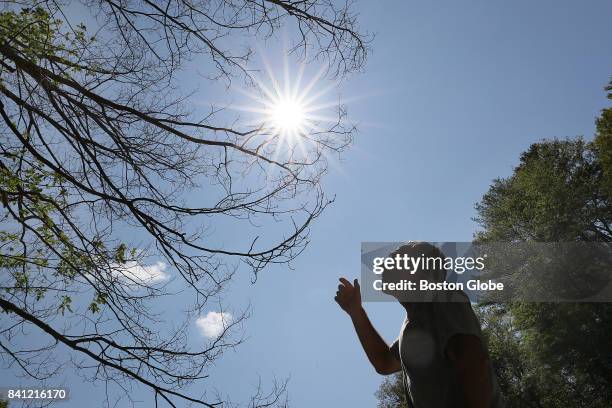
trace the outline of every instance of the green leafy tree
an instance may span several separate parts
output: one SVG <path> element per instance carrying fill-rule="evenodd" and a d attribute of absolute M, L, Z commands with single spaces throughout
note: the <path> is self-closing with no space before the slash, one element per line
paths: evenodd
<path fill-rule="evenodd" d="M 597 123 L 598 133 L 593 143 L 587 143 L 580 139 L 547 141 L 533 145 L 521 156 L 520 163 L 509 178 L 496 180 L 477 206 L 478 220 L 483 227 L 476 237 L 478 241 L 612 242 L 612 196 L 608 188 L 610 148 L 609 140 L 612 109 L 604 109 Z M 609 407 L 612 400 L 612 343 L 607 339 L 612 330 L 612 306 L 608 303 L 515 303 L 498 310 L 499 315 L 487 329 L 493 348 L 493 356 L 511 406 L 565 407 Z"/>
<path fill-rule="evenodd" d="M 403 378 L 401 373 L 397 373 L 391 376 L 385 377 L 379 388 L 375 394 L 378 400 L 378 408 L 408 408 L 406 397 L 404 390 Z"/>
<path fill-rule="evenodd" d="M 161 6 L 152 1 L 9 2 L 0 12 L 0 202 L 0 355 L 6 364 L 22 369 L 22 374 L 40 381 L 55 377 L 64 366 L 71 366 L 93 382 L 128 390 L 137 385 L 149 388 L 156 401 L 174 406 L 189 403 L 213 407 L 225 402 L 209 393 L 206 397 L 188 395 L 186 386 L 211 376 L 210 369 L 225 350 L 241 343 L 237 331 L 246 313 L 236 313 L 217 337 L 194 349 L 189 339 L 194 319 L 211 303 L 218 307 L 223 290 L 241 263 L 256 274 L 268 265 L 289 263 L 305 248 L 310 225 L 331 201 L 318 183 L 326 170 L 326 154 L 336 154 L 349 144 L 354 128 L 343 120 L 345 111 L 338 106 L 336 123 L 318 124 L 301 132 L 291 144 L 268 123 L 247 124 L 214 106 L 204 113 L 189 95 L 195 90 L 177 79 L 198 59 L 198 69 L 203 70 L 200 87 L 217 80 L 241 81 L 254 92 L 259 92 L 247 64 L 254 51 L 238 45 L 246 39 L 267 38 L 283 26 L 294 28 L 294 53 L 328 66 L 328 75 L 341 75 L 361 68 L 366 58 L 368 37 L 361 33 L 349 4 L 336 6 L 334 2 L 278 0 L 250 1 L 169 0 Z M 159 298 L 181 291 L 184 302 L 184 320 L 160 331 Z M 277 403 L 284 384 L 269 393 L 257 391 L 251 406 Z M 230 226 L 242 232 L 224 244 L 212 231 Z M 47 337 L 47 344 L 28 345 L 33 330 Z M 163 268 L 172 267 L 172 291 L 164 282 Z M 92 22 L 94 28 L 88 30 L 74 15 Z M 66 349 L 72 353 L 66 360 L 55 359 Z M 262 235 L 260 227 L 275 226 Z M 77 14 L 66 8 L 80 7 Z"/>
<path fill-rule="evenodd" d="M 517 320 L 507 305 L 489 305 L 479 307 L 478 312 L 479 318 L 483 326 L 483 331 L 499 385 L 504 395 L 507 407 L 573 407 L 584 406 L 584 397 L 574 393 L 572 389 L 567 387 L 563 375 L 559 372 L 551 369 L 548 363 L 536 360 L 531 342 L 526 339 L 523 330 L 516 324 Z"/>
<path fill-rule="evenodd" d="M 604 175 L 604 184 L 608 194 L 612 194 L 612 109 L 604 109 L 601 116 L 597 119 L 596 124 L 597 133 L 594 141 L 595 149 L 602 166 Z M 612 80 L 606 88 L 608 92 L 608 98 L 612 99 Z"/>

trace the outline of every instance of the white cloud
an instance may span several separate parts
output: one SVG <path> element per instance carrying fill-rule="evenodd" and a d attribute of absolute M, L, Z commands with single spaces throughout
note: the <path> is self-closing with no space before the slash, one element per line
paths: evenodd
<path fill-rule="evenodd" d="M 141 265 L 134 261 L 127 261 L 126 263 L 113 265 L 112 270 L 112 274 L 116 276 L 120 279 L 124 280 L 128 283 L 141 284 L 152 284 L 161 282 L 169 279 L 169 275 L 165 272 L 167 265 L 163 262 L 159 262 L 149 265 Z"/>
<path fill-rule="evenodd" d="M 232 321 L 232 315 L 227 312 L 219 312 L 209 311 L 205 317 L 199 317 L 196 321 L 196 325 L 200 330 L 203 335 L 209 338 L 215 338 L 219 336 L 223 331 Z"/>

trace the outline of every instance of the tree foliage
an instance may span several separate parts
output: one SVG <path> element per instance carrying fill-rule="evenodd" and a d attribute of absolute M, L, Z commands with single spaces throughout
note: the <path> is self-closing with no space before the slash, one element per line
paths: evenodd
<path fill-rule="evenodd" d="M 400 372 L 395 374 L 384 379 L 376 393 L 378 401 L 377 408 L 408 408 L 402 374 Z"/>
<path fill-rule="evenodd" d="M 485 307 L 484 315 L 493 358 L 510 406 L 555 407 L 609 407 L 612 400 L 612 347 L 607 335 L 612 331 L 612 308 L 609 303 L 515 303 L 510 305 Z M 612 196 L 609 189 L 608 161 L 611 153 L 609 141 L 612 109 L 604 109 L 597 121 L 597 134 L 593 143 L 588 143 L 580 139 L 546 141 L 532 145 L 521 157 L 520 163 L 509 178 L 496 180 L 477 206 L 478 220 L 484 228 L 476 237 L 480 241 L 601 242 L 612 242 Z"/>
<path fill-rule="evenodd" d="M 608 194 L 612 194 L 612 109 L 604 109 L 601 115 L 596 122 L 596 136 L 594 141 L 594 145 L 604 173 L 604 185 Z M 610 83 L 605 89 L 608 93 L 608 98 L 612 99 L 612 79 Z"/>

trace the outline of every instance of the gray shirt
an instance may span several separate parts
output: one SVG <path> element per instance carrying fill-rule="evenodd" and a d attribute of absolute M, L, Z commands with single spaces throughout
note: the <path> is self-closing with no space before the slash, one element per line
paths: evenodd
<path fill-rule="evenodd" d="M 452 296 L 459 296 L 458 301 L 444 302 L 418 303 L 412 317 L 406 317 L 399 336 L 390 347 L 392 353 L 401 362 L 407 399 L 412 401 L 413 408 L 464 408 L 464 403 L 462 388 L 451 362 L 447 357 L 445 352 L 448 342 L 452 336 L 459 334 L 474 335 L 481 339 L 483 346 L 485 345 L 479 322 L 467 297 L 461 292 L 456 292 Z M 492 408 L 504 407 L 499 387 L 491 365 L 489 362 L 489 373 L 493 390 L 493 399 Z"/>

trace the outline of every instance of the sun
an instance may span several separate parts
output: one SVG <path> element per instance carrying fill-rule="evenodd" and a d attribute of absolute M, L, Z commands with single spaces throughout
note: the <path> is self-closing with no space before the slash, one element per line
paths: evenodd
<path fill-rule="evenodd" d="M 326 69 L 324 65 L 316 71 L 306 72 L 305 63 L 290 67 L 287 59 L 283 60 L 284 70 L 279 73 L 272 69 L 264 58 L 265 70 L 253 75 L 253 87 L 234 88 L 249 99 L 245 104 L 232 104 L 232 109 L 249 113 L 240 119 L 251 129 L 245 137 L 253 144 L 257 143 L 258 149 L 271 149 L 274 159 L 285 153 L 292 156 L 292 160 L 297 160 L 296 151 L 306 156 L 313 151 L 312 147 L 329 132 L 329 129 L 337 127 L 339 122 L 338 111 L 339 100 L 330 96 L 338 87 L 338 81 L 325 79 Z"/>
<path fill-rule="evenodd" d="M 306 108 L 297 97 L 285 96 L 280 96 L 278 99 L 269 101 L 267 109 L 267 116 L 266 121 L 279 132 L 298 133 L 306 127 L 308 119 L 306 113 Z"/>

